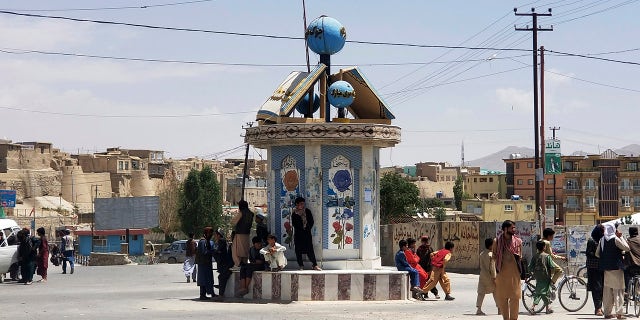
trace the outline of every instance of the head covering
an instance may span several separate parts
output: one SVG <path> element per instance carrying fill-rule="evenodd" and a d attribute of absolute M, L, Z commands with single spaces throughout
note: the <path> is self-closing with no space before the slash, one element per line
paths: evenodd
<path fill-rule="evenodd" d="M 496 270 L 498 273 L 502 265 L 502 260 L 504 251 L 507 251 L 522 258 L 521 248 L 522 246 L 522 240 L 514 234 L 508 243 L 504 236 L 504 231 L 501 231 L 498 235 L 497 239 L 496 252 Z"/>
<path fill-rule="evenodd" d="M 603 225 L 599 224 L 595 226 L 591 233 L 591 237 L 592 237 L 594 241 L 599 242 L 600 240 L 604 235 L 604 229 Z"/>
<path fill-rule="evenodd" d="M 606 241 L 610 240 L 616 237 L 616 228 L 614 225 L 610 224 L 607 224 L 603 227 L 605 227 L 604 233 L 604 237 Z"/>
<path fill-rule="evenodd" d="M 423 241 L 427 241 L 427 243 L 430 239 L 428 235 L 425 235 L 421 236 L 420 240 Z"/>

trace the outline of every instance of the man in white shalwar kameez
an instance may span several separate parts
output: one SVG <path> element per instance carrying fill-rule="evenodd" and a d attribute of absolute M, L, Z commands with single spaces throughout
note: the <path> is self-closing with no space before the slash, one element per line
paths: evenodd
<path fill-rule="evenodd" d="M 605 224 L 605 236 L 601 239 L 595 254 L 599 259 L 600 269 L 604 271 L 603 308 L 605 319 L 610 319 L 614 317 L 613 311 L 617 319 L 625 319 L 623 307 L 624 305 L 624 291 L 625 287 L 623 265 L 623 253 L 630 250 L 629 246 L 616 226 L 611 224 Z"/>

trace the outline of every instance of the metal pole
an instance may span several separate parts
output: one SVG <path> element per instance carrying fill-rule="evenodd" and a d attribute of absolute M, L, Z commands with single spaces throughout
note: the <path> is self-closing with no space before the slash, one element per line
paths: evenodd
<path fill-rule="evenodd" d="M 541 146 L 545 146 L 544 115 L 544 48 L 542 45 L 540 48 L 540 128 L 539 126 Z M 546 181 L 544 172 L 545 168 L 545 161 L 544 156 L 541 159 L 542 181 L 536 183 L 542 184 L 541 189 L 541 196 L 542 202 L 541 211 L 543 219 L 546 221 L 546 194 L 545 196 Z M 544 147 L 542 147 L 542 152 L 544 155 Z M 552 221 L 552 225 L 556 224 L 554 219 L 554 221 Z"/>

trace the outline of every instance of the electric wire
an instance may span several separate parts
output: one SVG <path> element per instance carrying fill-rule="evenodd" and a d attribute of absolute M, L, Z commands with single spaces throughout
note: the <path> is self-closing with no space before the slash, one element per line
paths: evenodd
<path fill-rule="evenodd" d="M 222 116 L 227 115 L 248 114 L 255 113 L 255 110 L 247 111 L 227 112 L 195 114 L 155 115 L 135 115 L 99 114 L 77 113 L 56 112 L 13 107 L 0 106 L 0 109 L 24 112 L 41 114 L 63 116 L 85 117 L 102 118 L 181 118 L 204 117 Z"/>
<path fill-rule="evenodd" d="M 5 8 L 0 10 L 12 11 L 27 12 L 55 12 L 78 11 L 94 11 L 117 10 L 140 9 L 146 9 L 160 7 L 177 6 L 207 2 L 211 2 L 215 0 L 194 0 L 190 1 L 186 1 L 168 3 L 132 6 L 109 7 L 81 8 L 74 8 L 52 9 L 7 9 Z"/>

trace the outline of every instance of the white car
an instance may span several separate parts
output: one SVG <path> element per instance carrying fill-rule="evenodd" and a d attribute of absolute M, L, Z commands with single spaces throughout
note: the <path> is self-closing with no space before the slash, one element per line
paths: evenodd
<path fill-rule="evenodd" d="M 12 264 L 17 262 L 17 245 L 8 245 L 7 239 L 11 236 L 17 237 L 17 232 L 21 229 L 18 225 L 14 220 L 10 219 L 0 219 L 0 233 L 2 233 L 2 241 L 0 241 L 0 283 L 4 282 L 5 276 L 9 269 Z"/>

